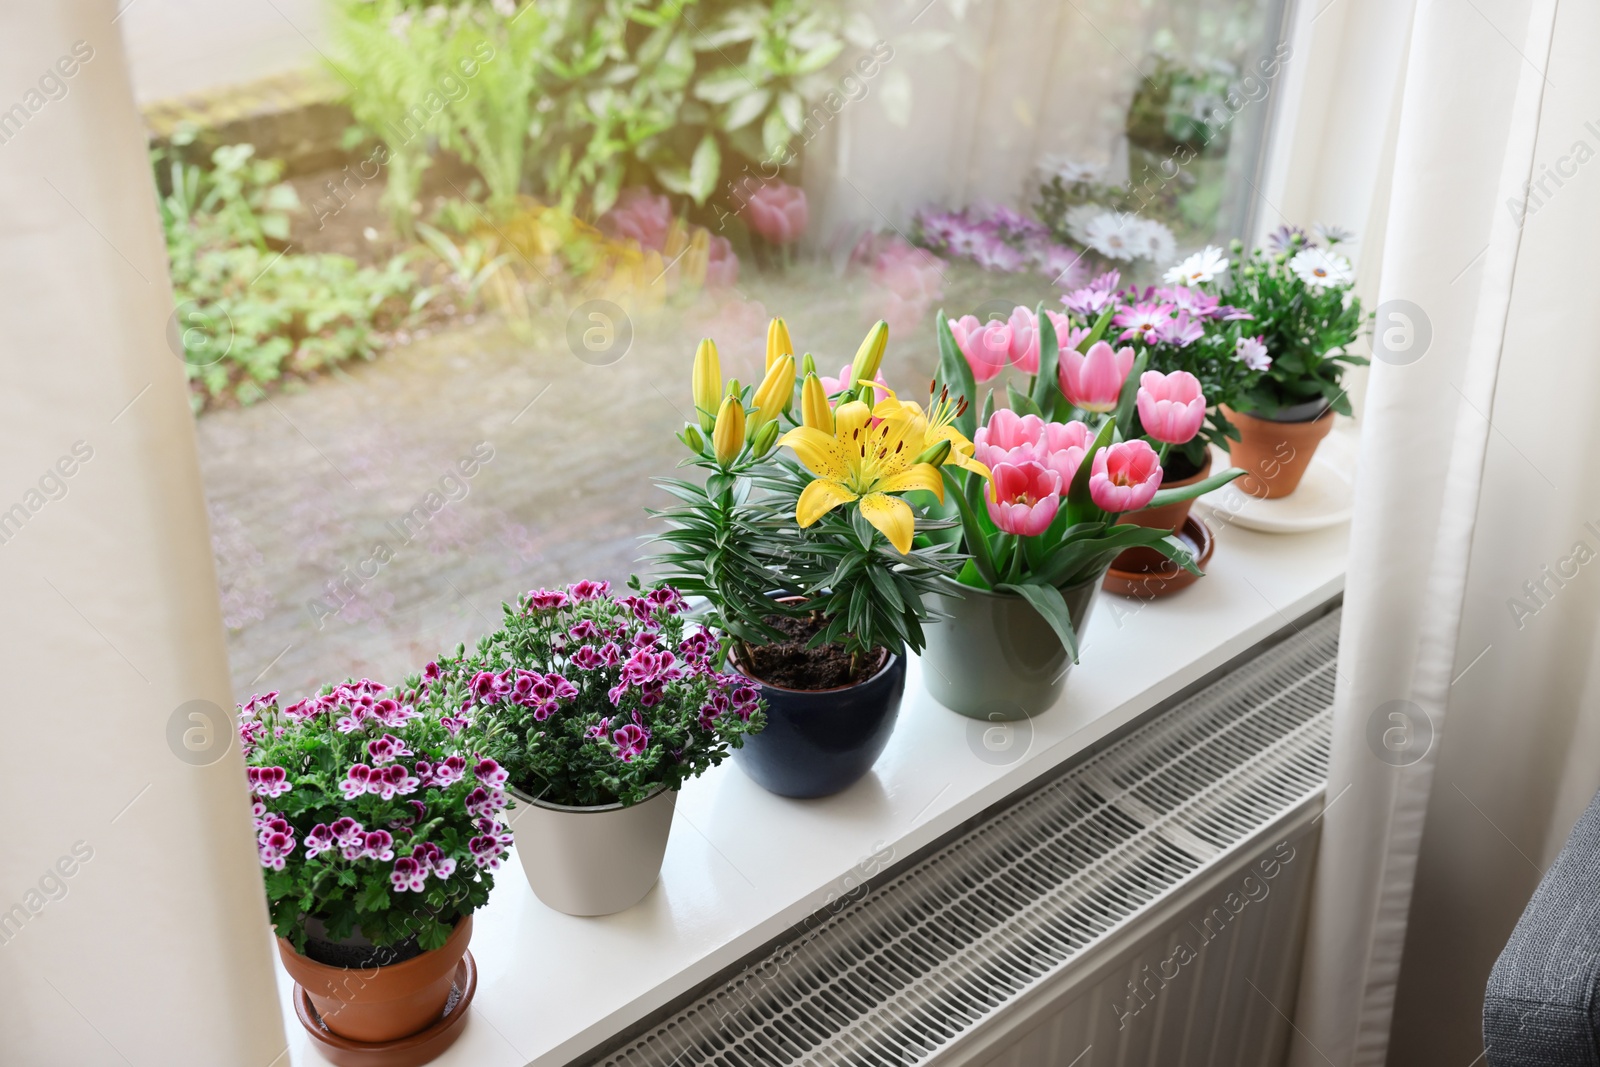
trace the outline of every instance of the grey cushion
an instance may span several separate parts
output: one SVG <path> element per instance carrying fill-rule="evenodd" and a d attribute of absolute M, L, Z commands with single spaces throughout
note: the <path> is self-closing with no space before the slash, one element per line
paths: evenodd
<path fill-rule="evenodd" d="M 1501 1067 L 1600 1067 L 1600 880 L 1600 799 L 1598 795 L 1579 819 L 1554 865 L 1546 873 L 1492 970 L 1486 993 L 1483 1028 L 1489 1066 Z"/>

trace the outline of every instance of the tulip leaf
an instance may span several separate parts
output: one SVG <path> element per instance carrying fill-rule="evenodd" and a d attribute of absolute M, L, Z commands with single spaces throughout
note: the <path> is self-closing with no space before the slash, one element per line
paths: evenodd
<path fill-rule="evenodd" d="M 1092 472 L 1093 462 L 1097 453 L 1111 444 L 1116 425 L 1115 420 L 1107 418 L 1102 425 L 1080 462 L 1066 496 L 1068 504 L 1078 512 L 1086 505 L 1093 507 L 1092 500 L 1089 490 L 1089 480 Z"/>
<path fill-rule="evenodd" d="M 982 482 L 982 478 L 970 472 L 962 472 L 959 476 L 946 467 L 940 470 L 946 485 L 946 498 L 954 502 L 960 515 L 967 550 L 975 567 L 989 587 L 993 587 L 998 577 L 990 550 L 988 538 L 961 483 L 963 476 L 969 483 Z"/>
<path fill-rule="evenodd" d="M 1135 436 L 1132 431 L 1133 420 L 1137 404 L 1137 394 L 1140 383 L 1140 378 L 1147 368 L 1149 360 L 1148 351 L 1141 347 L 1124 382 L 1113 418 L 1122 439 L 1128 440 Z"/>
<path fill-rule="evenodd" d="M 1114 304 L 1103 311 L 1088 334 L 1081 342 L 1078 350 L 1086 353 L 1088 348 L 1102 339 L 1106 333 L 1117 306 Z"/>
<path fill-rule="evenodd" d="M 1060 355 L 1059 341 L 1052 321 L 1042 301 L 1036 308 L 1039 348 L 1040 352 L 1037 376 L 1033 385 L 1032 399 L 1039 412 L 1053 412 L 1057 401 L 1060 397 L 1058 368 Z"/>
<path fill-rule="evenodd" d="M 1218 489 L 1246 473 L 1243 469 L 1231 468 L 1192 485 L 1158 490 L 1147 507 L 1154 508 L 1189 500 Z"/>
<path fill-rule="evenodd" d="M 1049 624 L 1075 664 L 1079 656 L 1077 640 L 1066 601 L 1060 591 L 1055 586 L 1025 583 L 1021 584 L 1004 584 L 997 587 L 997 591 L 1016 593 L 1025 599 Z"/>
<path fill-rule="evenodd" d="M 1009 405 L 1013 411 L 1020 415 L 1032 414 L 1043 418 L 1043 413 L 1032 397 L 1017 390 L 1015 386 L 1008 381 L 1007 386 L 1007 395 Z"/>
<path fill-rule="evenodd" d="M 973 437 L 976 427 L 977 386 L 971 367 L 956 342 L 944 312 L 940 309 L 936 316 L 936 335 L 940 354 L 938 380 L 943 387 L 948 389 L 952 400 L 965 400 L 964 410 L 955 418 L 954 425 L 968 440 Z"/>

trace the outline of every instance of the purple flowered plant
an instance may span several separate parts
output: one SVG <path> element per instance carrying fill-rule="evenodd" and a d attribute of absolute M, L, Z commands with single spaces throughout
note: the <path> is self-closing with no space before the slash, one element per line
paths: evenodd
<path fill-rule="evenodd" d="M 956 259 L 967 259 L 986 270 L 1011 273 L 1034 271 L 1052 280 L 1061 289 L 1071 289 L 1080 285 L 1087 271 L 1081 250 L 1052 240 L 1049 228 L 1037 219 L 1007 207 L 967 208 L 952 212 L 929 206 L 916 213 L 913 226 L 921 244 L 935 252 Z"/>
<path fill-rule="evenodd" d="M 466 722 L 461 738 L 497 769 L 473 768 L 473 777 L 490 793 L 465 798 L 470 814 L 485 811 L 495 789 L 508 789 L 550 803 L 574 806 L 636 803 L 661 788 L 674 789 L 718 762 L 765 722 L 758 694 L 739 676 L 717 671 L 721 645 L 711 632 L 684 622 L 684 597 L 667 585 L 614 596 L 608 583 L 584 581 L 560 590 L 537 589 L 505 608 L 505 624 L 470 653 L 464 647 L 428 666 L 423 705 L 438 708 L 441 719 Z"/>
<path fill-rule="evenodd" d="M 304 952 L 308 918 L 320 921 L 330 939 L 342 939 L 357 929 L 380 948 L 414 940 L 423 950 L 442 946 L 459 919 L 483 905 L 510 840 L 493 817 L 506 806 L 506 770 L 466 744 L 438 713 L 421 706 L 429 688 L 440 682 L 410 679 L 401 691 L 365 679 L 328 688 L 317 695 L 280 708 L 276 692 L 253 698 L 238 708 L 238 726 L 269 905 L 276 931 Z"/>

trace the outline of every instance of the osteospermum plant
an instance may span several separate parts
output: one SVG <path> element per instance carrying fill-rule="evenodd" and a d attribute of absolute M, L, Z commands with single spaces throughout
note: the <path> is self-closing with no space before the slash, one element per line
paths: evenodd
<path fill-rule="evenodd" d="M 572 807 L 636 804 L 662 789 L 675 789 L 717 763 L 766 722 L 758 693 L 743 678 L 716 670 L 720 647 L 716 637 L 701 626 L 685 623 L 683 596 L 672 587 L 634 588 L 627 595 L 613 595 L 608 582 L 581 581 L 560 589 L 537 589 L 504 608 L 504 624 L 470 651 L 463 648 L 426 666 L 427 704 L 443 718 L 462 722 L 475 749 L 493 759 L 518 794 L 548 803 Z"/>
<path fill-rule="evenodd" d="M 413 679 L 399 690 L 365 679 L 324 688 L 318 695 L 281 707 L 277 692 L 258 696 L 238 707 L 238 727 L 247 768 L 259 854 L 274 929 L 304 955 L 310 933 L 325 941 L 341 942 L 358 933 L 380 949 L 380 963 L 443 946 L 458 921 L 484 904 L 511 839 L 494 817 L 506 805 L 504 769 L 472 750 L 461 734 L 466 722 L 427 708 L 427 687 Z M 312 919 L 321 929 L 307 931 Z"/>
<path fill-rule="evenodd" d="M 729 636 L 734 666 L 751 676 L 786 689 L 832 689 L 869 680 L 894 655 L 924 647 L 923 624 L 932 617 L 926 602 L 939 577 L 953 574 L 961 561 L 949 544 L 929 536 L 954 524 L 928 511 L 943 495 L 942 466 L 971 464 L 972 443 L 953 428 L 953 405 L 940 401 L 927 407 L 900 400 L 878 375 L 889 336 L 886 322 L 876 323 L 837 380 L 822 377 L 807 354 L 797 375 L 792 344 L 781 318 L 769 328 L 766 375 L 754 391 L 721 379 L 716 346 L 704 340 L 696 353 L 692 382 L 698 418 L 679 434 L 692 453 L 685 464 L 703 472 L 703 480 L 665 479 L 660 483 L 679 503 L 659 513 L 667 528 L 656 539 L 667 579 L 686 593 L 705 597 L 707 622 Z"/>
<path fill-rule="evenodd" d="M 1266 246 L 1254 250 L 1218 280 L 1219 298 L 1250 316 L 1250 336 L 1240 343 L 1271 360 L 1232 406 L 1270 417 L 1283 409 L 1320 401 L 1335 412 L 1347 415 L 1352 411 L 1342 380 L 1346 367 L 1365 365 L 1369 360 L 1350 351 L 1360 335 L 1364 320 L 1360 302 L 1354 292 L 1354 268 L 1339 248 L 1352 236 L 1338 227 L 1318 226 L 1313 237 L 1297 227 L 1283 226 L 1269 236 Z M 1232 247 L 1237 256 L 1243 249 L 1237 240 Z"/>

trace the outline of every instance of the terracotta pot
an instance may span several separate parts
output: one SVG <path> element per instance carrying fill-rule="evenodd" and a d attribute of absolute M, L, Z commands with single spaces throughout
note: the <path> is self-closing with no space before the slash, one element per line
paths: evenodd
<path fill-rule="evenodd" d="M 468 916 L 461 919 L 444 946 L 396 964 L 363 968 L 336 967 L 318 963 L 296 952 L 286 939 L 278 938 L 280 956 L 287 972 L 306 993 L 328 1030 L 342 1037 L 365 1043 L 380 1043 L 398 1040 L 426 1030 L 442 1017 L 451 994 L 453 981 L 472 935 L 472 918 Z"/>
<path fill-rule="evenodd" d="M 511 827 L 519 859 L 532 889 L 541 901 L 558 911 L 577 916 L 600 916 L 622 911 L 640 902 L 657 882 L 668 842 L 677 793 L 662 787 L 637 804 L 581 807 L 550 804 L 510 790 L 521 809 L 511 814 Z"/>
<path fill-rule="evenodd" d="M 1247 472 L 1235 482 L 1244 493 L 1257 498 L 1276 499 L 1290 495 L 1299 484 L 1320 442 L 1333 428 L 1334 412 L 1329 408 L 1318 418 L 1302 421 L 1279 421 L 1238 412 L 1224 406 L 1222 412 L 1240 431 L 1241 440 L 1229 442 L 1232 463 Z"/>
<path fill-rule="evenodd" d="M 1183 527 L 1193 503 L 1192 499 L 1123 515 L 1118 522 L 1140 525 L 1149 528 L 1176 531 Z M 1203 465 L 1198 472 L 1189 477 L 1173 481 L 1162 480 L 1161 489 L 1180 488 L 1196 484 L 1209 476 L 1212 466 L 1212 459 L 1208 448 Z"/>
<path fill-rule="evenodd" d="M 1072 661 L 1049 623 L 1021 596 L 977 589 L 942 578 L 943 591 L 936 606 L 945 617 L 925 627 L 927 645 L 921 659 L 925 687 L 937 701 L 959 714 L 990 721 L 1023 719 L 1050 709 L 1061 696 Z M 1061 590 L 1080 646 L 1100 577 Z"/>
<path fill-rule="evenodd" d="M 800 690 L 774 686 L 748 675 L 766 703 L 768 723 L 760 732 L 746 737 L 741 747 L 733 751 L 733 759 L 758 785 L 777 795 L 795 798 L 817 798 L 842 791 L 866 775 L 886 746 L 894 727 L 904 688 L 906 665 L 904 656 L 890 654 L 874 676 L 854 685 L 822 690 Z M 735 660 L 732 666 L 744 673 Z"/>

